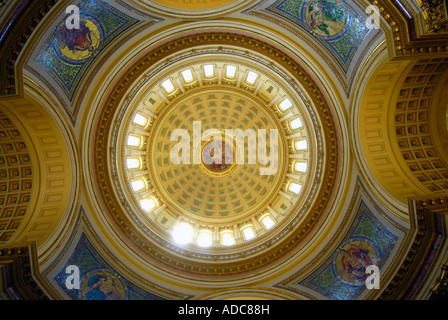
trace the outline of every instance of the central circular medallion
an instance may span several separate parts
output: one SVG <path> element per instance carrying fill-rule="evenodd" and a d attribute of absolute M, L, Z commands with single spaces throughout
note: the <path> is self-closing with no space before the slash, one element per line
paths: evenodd
<path fill-rule="evenodd" d="M 227 171 L 234 163 L 234 147 L 224 141 L 220 140 L 216 140 L 204 144 L 202 151 L 202 162 L 205 167 L 213 172 L 221 173 Z"/>

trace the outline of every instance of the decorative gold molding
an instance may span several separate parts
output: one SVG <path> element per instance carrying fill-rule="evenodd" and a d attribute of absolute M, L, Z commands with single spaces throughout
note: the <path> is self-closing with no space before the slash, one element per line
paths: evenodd
<path fill-rule="evenodd" d="M 425 14 L 425 21 L 427 30 L 427 33 L 448 33 L 448 23 L 446 3 L 444 0 L 421 0 L 422 4 L 421 7 Z"/>
<path fill-rule="evenodd" d="M 437 296 L 441 296 L 445 300 L 448 295 L 448 264 L 444 264 L 441 269 L 440 274 L 436 282 L 432 288 L 431 287 L 431 291 Z"/>
<path fill-rule="evenodd" d="M 441 220 L 441 213 L 448 213 L 448 196 L 436 197 L 423 200 L 409 200 L 410 216 L 413 222 L 411 226 L 410 234 L 414 236 L 413 242 L 409 248 L 408 253 L 397 272 L 379 298 L 379 300 L 409 300 L 413 298 L 421 285 L 428 269 L 432 264 L 438 254 L 442 242 L 446 240 Z"/>
<path fill-rule="evenodd" d="M 285 255 L 307 237 L 309 233 L 326 215 L 332 191 L 337 185 L 339 161 L 337 154 L 339 143 L 337 123 L 333 118 L 333 113 L 316 85 L 303 69 L 284 53 L 259 40 L 242 35 L 223 33 L 205 33 L 192 36 L 183 37 L 172 41 L 149 53 L 129 70 L 127 74 L 123 75 L 105 104 L 104 110 L 102 110 L 97 137 L 95 144 L 95 165 L 99 188 L 105 203 L 105 209 L 132 242 L 135 249 L 150 256 L 152 260 L 162 264 L 169 269 L 186 272 L 190 276 L 206 275 L 211 276 L 227 275 L 231 274 L 240 276 L 248 272 L 254 273 L 254 270 L 264 267 Z M 327 148 L 324 152 L 326 159 L 320 181 L 325 181 L 324 186 L 315 195 L 316 202 L 308 209 L 310 213 L 296 233 L 291 233 L 292 230 L 286 230 L 287 236 L 281 240 L 280 236 L 265 244 L 266 248 L 262 256 L 252 256 L 249 252 L 238 256 L 238 262 L 227 262 L 213 259 L 209 262 L 198 263 L 191 260 L 189 253 L 179 249 L 172 251 L 167 248 L 167 244 L 162 241 L 158 243 L 151 243 L 141 235 L 141 231 L 133 226 L 120 209 L 121 205 L 113 195 L 114 184 L 108 173 L 107 149 L 107 140 L 111 130 L 114 110 L 119 107 L 119 102 L 124 98 L 124 94 L 129 88 L 152 64 L 156 64 L 179 50 L 190 49 L 200 45 L 214 45 L 218 46 L 223 42 L 230 43 L 244 50 L 244 48 L 256 51 L 288 70 L 307 91 L 317 108 L 316 113 L 323 123 L 325 137 L 320 137 L 327 142 Z"/>
<path fill-rule="evenodd" d="M 381 15 L 390 27 L 391 32 L 386 31 L 386 36 L 389 45 L 393 47 L 390 51 L 390 57 L 400 59 L 410 59 L 416 57 L 420 58 L 437 55 L 438 56 L 446 56 L 448 53 L 448 46 L 447 37 L 439 32 L 433 32 L 426 35 L 418 36 L 415 24 L 417 19 L 413 17 L 410 11 L 404 11 L 408 9 L 403 7 L 395 0 L 368 0 L 370 4 L 378 6 Z M 444 24 L 435 23 L 432 27 L 443 28 Z M 436 9 L 437 13 L 441 10 Z M 433 6 L 428 8 L 434 8 Z"/>
<path fill-rule="evenodd" d="M 36 253 L 36 244 L 33 242 L 23 242 L 19 243 L 13 243 L 5 245 L 0 245 L 0 289 L 7 288 L 7 292 L 4 292 L 3 295 L 9 296 L 11 300 L 46 300 L 53 299 L 58 296 L 51 288 L 43 277 L 40 275 Z M 6 282 L 2 284 L 3 280 Z"/>
<path fill-rule="evenodd" d="M 248 299 L 271 300 L 301 300 L 300 295 L 296 294 L 273 288 L 247 287 L 237 287 L 228 289 L 214 290 L 211 292 L 195 297 L 191 300 L 219 300 L 240 299 L 244 300 Z"/>
<path fill-rule="evenodd" d="M 416 201 L 416 206 L 417 210 L 430 210 L 431 212 L 442 213 L 448 213 L 448 196 L 444 196 L 446 197 L 439 197 L 421 200 Z"/>
<path fill-rule="evenodd" d="M 44 16 L 57 2 L 56 0 L 45 0 L 41 1 L 28 1 L 23 8 L 23 4 L 18 6 L 10 18 L 14 21 L 12 30 L 4 35 L 0 48 L 0 98 L 5 96 L 16 97 L 21 97 L 23 94 L 22 71 L 22 65 L 16 65 L 20 54 L 26 42 L 38 24 Z"/>
<path fill-rule="evenodd" d="M 141 0 L 131 0 L 132 5 L 139 8 L 140 10 L 148 12 L 153 15 L 177 19 L 190 20 L 196 20 L 215 19 L 241 10 L 252 5 L 257 0 L 221 0 L 217 1 L 218 5 L 212 1 L 206 0 L 196 1 L 198 0 L 191 0 L 187 1 L 183 0 L 157 0 L 153 1 Z M 119 1 L 124 4 L 123 0 Z"/>

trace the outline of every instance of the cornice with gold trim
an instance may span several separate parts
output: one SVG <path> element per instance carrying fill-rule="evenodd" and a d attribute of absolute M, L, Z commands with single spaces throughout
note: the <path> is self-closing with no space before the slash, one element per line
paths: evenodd
<path fill-rule="evenodd" d="M 378 299 L 381 300 L 398 300 L 403 299 L 408 300 L 413 298 L 421 285 L 427 269 L 432 264 L 440 249 L 442 242 L 446 241 L 445 229 L 442 214 L 448 212 L 448 196 L 443 196 L 418 200 L 409 200 L 410 213 L 409 214 L 412 219 L 411 230 L 410 234 L 414 236 L 413 241 L 409 248 L 408 252 L 396 274 L 391 280 Z"/>
<path fill-rule="evenodd" d="M 21 74 L 22 76 L 22 66 L 16 64 L 23 48 L 36 27 L 46 14 L 57 2 L 56 0 L 44 0 L 40 1 L 28 1 L 29 3 L 23 1 L 13 12 L 10 18 L 13 23 L 13 28 L 9 31 L 3 31 L 2 38 L 2 43 L 0 43 L 0 64 L 1 68 L 0 77 L 0 97 L 10 96 L 13 97 L 22 96 L 23 92 Z"/>
<path fill-rule="evenodd" d="M 430 33 L 418 36 L 416 28 L 416 17 L 410 16 L 406 18 L 404 10 L 398 2 L 400 0 L 368 0 L 369 3 L 378 7 L 381 15 L 390 27 L 390 31 L 385 30 L 388 42 L 392 47 L 389 51 L 391 58 L 404 59 L 410 59 L 415 58 L 422 59 L 429 56 L 448 56 L 448 40 L 446 35 L 438 33 Z M 409 16 L 412 13 L 408 12 Z"/>
<path fill-rule="evenodd" d="M 132 6 L 156 16 L 160 16 L 170 18 L 186 20 L 192 20 L 196 21 L 199 20 L 214 19 L 240 11 L 252 5 L 257 0 L 235 0 L 223 5 L 217 6 L 210 5 L 210 8 L 204 9 L 181 9 L 169 4 L 165 5 L 158 1 L 131 0 Z M 195 6 L 191 2 L 184 5 Z M 202 3 L 207 2 L 207 0 L 203 0 Z M 122 4 L 125 2 L 121 0 Z"/>
<path fill-rule="evenodd" d="M 10 296 L 14 300 L 18 299 L 23 300 L 46 300 L 59 298 L 57 294 L 40 274 L 37 259 L 36 246 L 36 242 L 19 242 L 0 245 L 0 274 L 8 273 L 8 276 L 3 279 L 9 282 L 8 293 L 13 292 L 20 296 Z"/>

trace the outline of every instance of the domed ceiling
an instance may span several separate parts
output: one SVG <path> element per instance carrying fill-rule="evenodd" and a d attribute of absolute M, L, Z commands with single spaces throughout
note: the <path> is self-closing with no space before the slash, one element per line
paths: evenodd
<path fill-rule="evenodd" d="M 390 3 L 374 2 L 380 25 L 373 25 L 367 2 L 334 0 L 232 1 L 121 1 L 85 0 L 69 3 L 44 3 L 49 10 L 23 50 L 21 99 L 1 102 L 1 119 L 15 119 L 14 124 L 1 123 L 3 153 L 0 160 L 9 164 L 0 186 L 8 192 L 0 200 L 25 195 L 38 202 L 35 214 L 20 214 L 30 209 L 27 204 L 9 202 L 0 221 L 0 241 L 38 239 L 39 269 L 55 299 L 238 299 L 371 299 L 394 296 L 403 261 L 414 261 L 411 248 L 418 237 L 431 237 L 422 228 L 423 219 L 417 213 L 429 204 L 412 205 L 407 198 L 441 196 L 448 190 L 443 134 L 446 130 L 446 101 L 442 89 L 448 78 L 443 46 L 438 57 L 390 58 L 408 52 L 393 26 L 404 24 L 406 14 L 413 15 L 416 3 L 410 2 L 400 8 Z M 34 145 L 50 143 L 53 129 L 58 143 L 43 156 L 27 155 Z M 370 265 L 380 272 L 383 285 L 372 289 L 366 282 Z M 80 288 L 67 287 L 68 267 L 77 267 L 80 273 Z M 48 196 L 40 199 L 29 183 L 40 180 Z M 431 247 L 439 249 L 435 264 L 442 265 L 445 245 Z M 38 124 L 38 116 L 29 110 L 32 105 L 49 123 Z M 63 196 L 50 197 L 53 186 L 65 190 Z M 24 176 L 29 160 L 32 164 L 33 177 Z M 445 210 L 444 201 L 431 206 L 437 212 Z M 79 28 L 70 27 L 73 17 L 79 14 Z M 12 3 L 0 10 L 15 12 Z M 443 117 L 430 117 L 440 108 Z M 424 285 L 434 283 L 436 271 Z M 23 176 L 8 176 L 21 169 Z M 436 217 L 437 223 L 444 225 L 445 219 Z M 58 172 L 57 159 L 64 164 Z M 20 226 L 27 230 L 13 233 Z M 2 94 L 15 91 L 8 87 Z M 13 118 L 15 107 L 20 114 Z"/>
<path fill-rule="evenodd" d="M 119 186 L 116 201 L 106 186 L 101 186 L 105 196 L 124 205 L 124 213 L 117 210 L 117 206 L 113 204 L 113 215 L 124 225 L 132 221 L 145 227 L 132 232 L 136 242 L 156 241 L 164 246 L 158 259 L 171 264 L 169 253 L 183 256 L 185 264 L 180 267 L 193 273 L 242 277 L 237 273 L 250 269 L 244 262 L 253 264 L 254 255 L 260 266 L 270 263 L 280 255 L 275 247 L 284 245 L 283 240 L 294 243 L 300 240 L 327 213 L 322 210 L 328 197 L 315 198 L 319 193 L 332 191 L 327 184 L 320 188 L 324 176 L 331 182 L 336 176 L 327 170 L 337 171 L 335 153 L 329 146 L 337 147 L 335 130 L 323 130 L 335 126 L 330 119 L 322 120 L 313 106 L 323 99 L 317 92 L 308 93 L 304 88 L 312 84 L 299 76 L 299 82 L 292 86 L 290 72 L 305 74 L 290 61 L 279 63 L 276 70 L 262 58 L 278 59 L 268 53 L 270 46 L 255 39 L 223 33 L 200 34 L 170 43 L 145 58 L 153 60 L 158 66 L 157 77 L 141 76 L 146 70 L 126 80 L 128 100 L 109 105 L 101 120 L 106 130 L 100 132 L 97 144 L 102 150 L 96 152 L 100 179 L 107 179 L 106 170 L 110 171 L 111 185 Z M 181 239 L 184 246 L 175 243 L 179 227 L 185 235 L 191 231 L 190 239 Z M 212 243 L 203 249 L 197 240 L 209 236 Z M 177 45 L 177 49 L 168 51 L 159 64 L 158 53 Z M 215 46 L 223 37 L 236 44 Z M 320 209 L 309 211 L 304 209 L 315 205 L 320 202 Z M 113 151 L 107 159 L 102 152 L 103 148 Z M 332 143 L 323 141 L 328 136 L 334 137 Z M 321 109 L 329 112 L 323 101 Z M 265 47 L 260 53 L 255 50 L 261 46 Z M 183 48 L 182 43 L 188 44 L 191 49 Z M 143 231 L 146 237 L 135 237 Z M 134 88 L 132 81 L 138 82 L 138 87 Z M 267 227 L 263 222 L 274 224 Z"/>

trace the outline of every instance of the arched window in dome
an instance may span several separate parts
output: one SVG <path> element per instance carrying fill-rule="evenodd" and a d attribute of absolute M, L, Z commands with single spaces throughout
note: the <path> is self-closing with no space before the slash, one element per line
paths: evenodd
<path fill-rule="evenodd" d="M 143 127 L 145 127 L 149 121 L 149 118 L 148 118 L 144 116 L 139 113 L 136 113 L 133 119 L 133 123 Z"/>
<path fill-rule="evenodd" d="M 308 146 L 307 144 L 307 140 L 299 140 L 295 142 L 295 149 L 298 150 L 307 150 Z"/>
<path fill-rule="evenodd" d="M 246 80 L 249 84 L 254 84 L 257 78 L 258 78 L 258 74 L 252 71 L 249 71 L 247 75 Z"/>
<path fill-rule="evenodd" d="M 127 141 L 127 145 L 133 147 L 140 147 L 142 142 L 142 141 L 141 137 L 134 135 L 130 134 L 128 137 Z"/>
<path fill-rule="evenodd" d="M 302 187 L 302 186 L 296 183 L 292 182 L 291 182 L 288 187 L 288 190 L 296 194 L 299 194 Z"/>
<path fill-rule="evenodd" d="M 280 106 L 279 104 L 281 110 L 284 111 L 290 108 L 292 105 L 291 101 L 287 98 L 283 100 L 280 104 Z"/>
<path fill-rule="evenodd" d="M 140 205 L 142 209 L 146 212 L 149 212 L 153 210 L 157 205 L 157 201 L 152 197 L 148 197 L 140 201 Z"/>
<path fill-rule="evenodd" d="M 204 65 L 203 70 L 204 68 L 204 73 L 205 77 L 212 77 L 214 74 L 214 66 L 212 65 Z"/>
<path fill-rule="evenodd" d="M 210 247 L 212 244 L 213 239 L 212 232 L 208 230 L 205 229 L 200 231 L 199 232 L 197 240 L 197 244 L 201 247 Z"/>
<path fill-rule="evenodd" d="M 135 180 L 131 182 L 132 189 L 136 192 L 140 191 L 144 189 L 146 189 L 146 183 L 144 179 L 142 178 Z"/>
<path fill-rule="evenodd" d="M 186 244 L 190 242 L 193 237 L 193 228 L 189 223 L 185 222 L 182 222 L 177 225 L 173 231 L 173 238 L 176 243 L 181 244 Z"/>
<path fill-rule="evenodd" d="M 235 243 L 233 235 L 233 232 L 231 231 L 226 230 L 226 231 L 221 232 L 221 244 L 225 246 L 230 246 L 234 244 Z"/>
<path fill-rule="evenodd" d="M 249 240 L 255 238 L 256 235 L 255 234 L 254 230 L 252 226 L 246 226 L 248 227 L 244 227 L 242 230 L 245 240 Z"/>
<path fill-rule="evenodd" d="M 294 164 L 294 167 L 295 171 L 302 172 L 306 172 L 307 170 L 307 163 L 305 162 L 300 162 L 296 161 Z"/>
<path fill-rule="evenodd" d="M 297 119 L 292 120 L 290 123 L 292 129 L 294 130 L 303 126 L 302 122 L 300 118 L 295 118 Z"/>
<path fill-rule="evenodd" d="M 130 157 L 126 159 L 126 163 L 127 169 L 140 169 L 141 167 L 141 158 L 139 157 Z"/>
<path fill-rule="evenodd" d="M 193 75 L 191 69 L 187 69 L 181 72 L 181 73 L 184 80 L 184 82 L 188 83 L 192 81 L 193 81 Z"/>
<path fill-rule="evenodd" d="M 165 90 L 167 93 L 171 93 L 175 88 L 173 84 L 170 79 L 168 79 L 163 82 L 162 81 L 162 86 Z"/>
<path fill-rule="evenodd" d="M 236 66 L 231 65 L 227 65 L 226 68 L 226 77 L 230 78 L 234 78 L 236 73 Z"/>
<path fill-rule="evenodd" d="M 268 213 L 267 215 L 263 216 L 260 220 L 266 229 L 269 229 L 275 225 L 275 223 L 271 217 L 270 217 Z"/>

